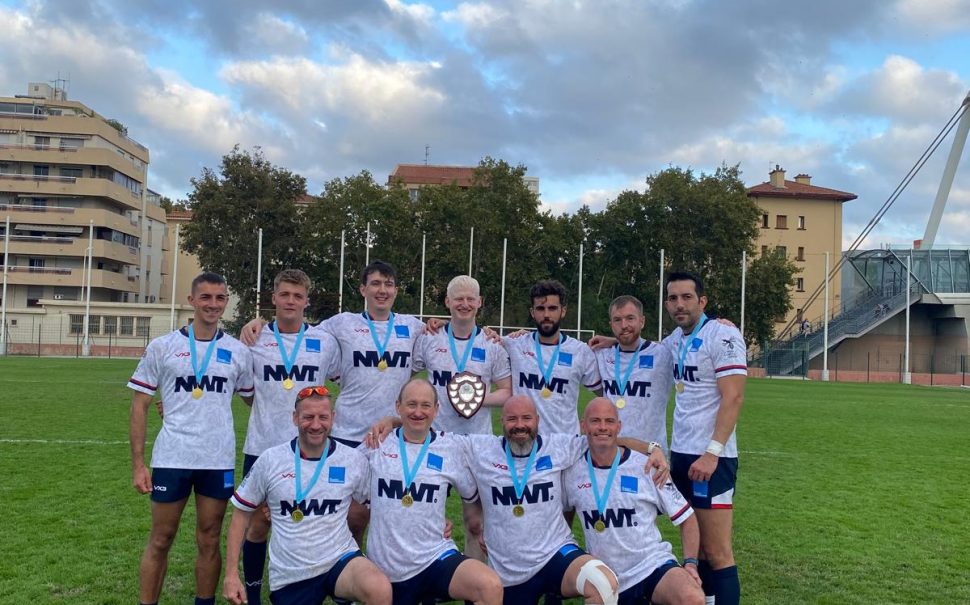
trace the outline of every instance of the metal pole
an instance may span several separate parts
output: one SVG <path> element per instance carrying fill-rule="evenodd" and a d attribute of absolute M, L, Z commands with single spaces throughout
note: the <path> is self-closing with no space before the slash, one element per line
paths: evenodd
<path fill-rule="evenodd" d="M 426 234 L 422 234 L 422 254 L 421 275 L 419 297 L 419 318 L 423 320 L 424 316 L 423 310 L 424 306 L 425 269 L 426 249 Z"/>
<path fill-rule="evenodd" d="M 963 112 L 958 125 L 937 193 L 923 237 L 921 248 L 932 249 L 937 232 L 957 168 L 959 164 L 970 129 L 970 93 L 962 101 Z"/>
<path fill-rule="evenodd" d="M 740 325 L 740 330 L 743 340 L 744 336 L 745 312 L 746 268 L 746 251 L 742 251 L 742 256 L 741 290 L 741 302 Z"/>
<path fill-rule="evenodd" d="M 507 238 L 503 238 L 503 250 L 502 273 L 501 289 L 500 312 L 500 320 L 499 331 L 500 335 L 504 335 L 504 304 L 505 300 L 506 278 L 507 243 Z"/>
<path fill-rule="evenodd" d="M 340 257 L 338 281 L 338 313 L 342 313 L 343 292 L 344 276 L 345 243 L 345 230 L 341 230 L 341 240 Z"/>
<path fill-rule="evenodd" d="M 87 260 L 86 283 L 87 288 L 86 297 L 84 322 L 83 333 L 83 341 L 82 354 L 86 357 L 90 356 L 89 327 L 90 306 L 91 292 L 91 284 L 93 257 L 93 218 L 89 223 L 89 240 L 87 250 Z"/>
<path fill-rule="evenodd" d="M 905 322 L 904 370 L 902 382 L 905 384 L 911 384 L 912 376 L 910 369 L 910 294 L 911 274 L 912 250 L 911 250 L 906 263 L 906 272 L 907 276 L 906 283 L 906 299 Z"/>
<path fill-rule="evenodd" d="M 10 262 L 9 251 L 10 225 L 10 217 L 8 213 L 5 222 L 4 251 L 4 259 L 2 283 L 2 297 L 0 297 L 0 355 L 6 355 L 7 332 L 6 325 L 7 291 L 7 283 L 8 267 Z"/>
<path fill-rule="evenodd" d="M 826 250 L 825 255 L 824 307 L 823 332 L 823 354 L 822 381 L 829 381 L 828 358 L 828 346 L 829 308 L 829 274 L 830 252 Z"/>
<path fill-rule="evenodd" d="M 180 238 L 180 224 L 176 224 L 175 242 L 173 262 L 172 281 L 170 308 L 170 331 L 174 331 L 176 326 L 176 313 L 175 309 L 176 299 L 176 290 L 178 269 Z"/>
<path fill-rule="evenodd" d="M 664 291 L 663 279 L 664 271 L 664 249 L 660 249 L 659 274 L 659 286 L 658 309 L 658 323 L 657 342 L 662 341 L 662 323 L 663 313 Z"/>
<path fill-rule="evenodd" d="M 469 264 L 468 275 L 472 276 L 473 247 L 474 243 L 474 229 L 473 225 L 470 229 L 470 234 L 469 257 Z"/>
<path fill-rule="evenodd" d="M 577 309 L 577 327 L 576 331 L 578 340 L 581 340 L 581 327 L 582 305 L 583 272 L 584 245 L 581 241 L 579 249 L 579 267 L 578 286 Z"/>
<path fill-rule="evenodd" d="M 368 220 L 366 228 L 365 251 L 365 266 L 369 264 L 369 255 L 371 244 L 371 234 L 370 223 Z"/>
<path fill-rule="evenodd" d="M 263 238 L 263 232 L 262 228 L 258 228 L 258 247 L 257 270 L 256 297 L 255 300 L 255 313 L 256 317 L 259 317 L 259 310 L 261 287 L 262 252 Z"/>

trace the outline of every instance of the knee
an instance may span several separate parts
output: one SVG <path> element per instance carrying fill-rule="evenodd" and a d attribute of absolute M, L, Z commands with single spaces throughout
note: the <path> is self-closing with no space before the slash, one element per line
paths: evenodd
<path fill-rule="evenodd" d="M 163 555 L 168 553 L 174 541 L 177 532 L 177 528 L 173 529 L 167 528 L 153 528 L 148 541 L 148 550 Z"/>
<path fill-rule="evenodd" d="M 729 544 L 724 547 L 704 548 L 704 554 L 710 567 L 715 570 L 733 566 L 734 562 L 733 552 Z"/>
<path fill-rule="evenodd" d="M 691 583 L 690 585 L 686 586 L 684 590 L 677 595 L 673 602 L 676 605 L 705 605 L 705 596 L 701 588 Z"/>
<path fill-rule="evenodd" d="M 476 601 L 487 603 L 502 603 L 504 588 L 497 575 L 490 573 L 483 577 L 480 587 L 478 597 Z"/>
<path fill-rule="evenodd" d="M 210 556 L 219 553 L 220 543 L 220 533 L 218 529 L 215 531 L 198 531 L 196 537 L 197 549 L 200 554 Z"/>
<path fill-rule="evenodd" d="M 381 574 L 369 574 L 362 588 L 362 600 L 369 604 L 373 603 L 376 605 L 388 605 L 392 603 L 392 588 L 388 579 Z"/>
<path fill-rule="evenodd" d="M 269 523 L 257 516 L 253 516 L 246 533 L 246 540 L 253 542 L 265 542 L 268 536 L 270 527 Z"/>

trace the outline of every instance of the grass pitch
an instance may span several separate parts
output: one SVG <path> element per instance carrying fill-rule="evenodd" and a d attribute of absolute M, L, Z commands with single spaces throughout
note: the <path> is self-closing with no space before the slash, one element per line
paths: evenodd
<path fill-rule="evenodd" d="M 750 380 L 738 432 L 741 456 L 735 518 L 735 546 L 745 603 L 970 603 L 970 523 L 966 522 L 970 465 L 970 395 L 964 390 L 905 386 Z M 136 602 L 137 564 L 149 530 L 149 501 L 132 489 L 127 431 L 130 393 L 124 384 L 136 364 L 135 360 L 88 360 L 0 357 L 0 513 L 4 522 L 0 544 L 0 604 L 49 603 L 107 604 Z M 194 512 L 190 504 L 171 556 L 162 603 L 193 602 Z M 249 410 L 239 402 L 235 409 L 240 448 Z M 156 434 L 161 421 L 151 414 L 149 439 Z M 676 542 L 676 532 L 661 520 L 663 531 Z M 461 518 L 457 503 L 450 504 L 456 520 Z"/>

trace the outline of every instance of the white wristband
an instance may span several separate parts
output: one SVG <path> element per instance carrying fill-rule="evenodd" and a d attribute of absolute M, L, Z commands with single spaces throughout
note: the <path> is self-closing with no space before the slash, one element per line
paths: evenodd
<path fill-rule="evenodd" d="M 647 454 L 650 455 L 656 449 L 661 447 L 661 445 L 657 442 L 649 442 L 647 446 Z"/>
<path fill-rule="evenodd" d="M 706 449 L 706 452 L 719 457 L 724 448 L 724 444 L 712 439 L 709 443 Z"/>

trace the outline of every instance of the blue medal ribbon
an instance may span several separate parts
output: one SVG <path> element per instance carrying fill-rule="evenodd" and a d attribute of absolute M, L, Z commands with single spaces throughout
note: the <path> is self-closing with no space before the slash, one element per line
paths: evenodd
<path fill-rule="evenodd" d="M 547 367 L 543 367 L 544 363 L 542 355 L 542 348 L 539 339 L 539 335 L 536 331 L 534 334 L 535 350 L 537 360 L 537 364 L 545 382 L 546 388 L 550 388 L 549 385 L 552 379 L 553 369 L 559 357 L 560 347 L 565 337 L 561 332 L 559 335 L 559 341 L 556 345 L 550 362 Z"/>
<path fill-rule="evenodd" d="M 507 439 L 505 445 L 505 452 L 510 474 L 518 503 L 521 504 L 523 493 L 533 466 L 537 451 L 537 442 L 533 441 L 532 448 L 526 463 L 525 468 L 520 478 L 516 470 L 514 460 Z"/>
<path fill-rule="evenodd" d="M 460 361 L 457 353 L 456 344 L 451 327 L 451 323 L 449 323 L 446 328 L 451 354 L 456 366 L 458 373 L 464 372 L 472 351 L 474 342 L 479 330 L 476 324 Z"/>
<path fill-rule="evenodd" d="M 591 485 L 600 520 L 603 519 L 610 490 L 613 483 L 621 456 L 621 449 L 618 447 L 608 475 L 606 483 L 602 492 L 599 491 L 596 475 L 592 461 L 591 453 L 587 451 L 586 458 L 589 474 L 591 481 Z"/>
<path fill-rule="evenodd" d="M 188 332 L 191 362 L 196 380 L 196 387 L 201 389 L 201 382 L 210 361 L 215 348 L 218 332 L 212 338 L 207 347 L 201 369 L 198 367 L 196 351 L 196 340 L 195 338 L 193 324 L 189 324 L 187 332 Z"/>
<path fill-rule="evenodd" d="M 399 429 L 399 448 L 404 478 L 404 489 L 405 493 L 409 493 L 413 482 L 422 463 L 427 453 L 431 440 L 431 433 L 429 432 L 425 440 L 413 465 L 409 467 L 406 444 L 403 429 Z"/>
<path fill-rule="evenodd" d="M 330 443 L 329 438 L 324 442 L 323 453 L 316 465 L 310 481 L 305 490 L 302 488 L 301 469 L 302 465 L 299 444 L 299 438 L 295 439 L 294 452 L 295 480 L 295 493 L 297 508 L 313 488 L 317 481 L 329 455 Z"/>
<path fill-rule="evenodd" d="M 292 355 L 287 351 L 275 320 L 273 323 L 273 330 L 283 364 L 287 373 L 287 377 L 289 378 L 305 334 L 305 324 L 301 322 L 300 328 L 296 338 L 295 345 L 292 351 Z"/>
<path fill-rule="evenodd" d="M 643 340 L 638 338 L 637 346 L 633 353 L 621 381 L 620 372 L 620 346 L 618 342 L 616 346 L 614 370 L 619 397 L 623 397 L 625 389 L 634 368 L 639 355 Z"/>
<path fill-rule="evenodd" d="M 688 350 L 699 332 L 708 319 L 705 313 L 702 314 L 686 342 L 682 343 L 679 351 L 678 372 L 679 379 L 682 383 L 684 380 L 684 364 Z"/>
<path fill-rule="evenodd" d="M 389 318 L 383 343 L 379 342 L 376 332 L 375 325 L 367 312 L 364 312 L 364 316 L 369 328 L 372 339 L 378 354 L 379 359 L 383 360 L 384 355 L 389 343 L 391 334 L 394 326 L 394 313 L 390 312 Z"/>

